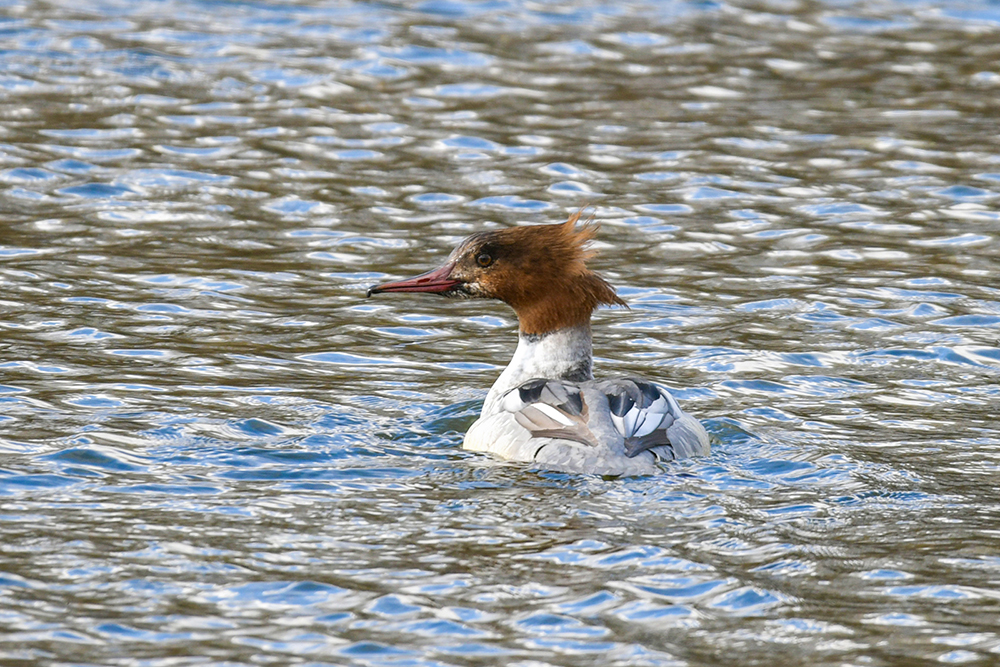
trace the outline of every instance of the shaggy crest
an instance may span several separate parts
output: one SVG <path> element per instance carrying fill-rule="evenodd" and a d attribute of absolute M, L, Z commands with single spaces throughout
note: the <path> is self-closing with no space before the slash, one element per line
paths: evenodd
<path fill-rule="evenodd" d="M 595 239 L 600 228 L 592 214 L 581 226 L 577 227 L 583 211 L 582 209 L 568 217 L 567 222 L 543 226 L 545 228 L 550 229 L 554 232 L 552 241 L 559 246 L 559 250 L 565 253 L 567 257 L 572 256 L 571 263 L 566 269 L 576 272 L 588 271 L 584 263 L 597 256 L 598 251 L 588 246 Z"/>
<path fill-rule="evenodd" d="M 577 227 L 582 211 L 577 211 L 564 223 L 515 227 L 488 233 L 470 243 L 466 253 L 486 249 L 497 257 L 495 270 L 479 279 L 488 296 L 500 299 L 512 306 L 518 315 L 521 333 L 540 334 L 566 327 L 587 324 L 594 309 L 600 305 L 627 306 L 606 281 L 587 267 L 586 262 L 598 253 L 588 245 L 595 239 L 599 226 L 591 218 Z"/>

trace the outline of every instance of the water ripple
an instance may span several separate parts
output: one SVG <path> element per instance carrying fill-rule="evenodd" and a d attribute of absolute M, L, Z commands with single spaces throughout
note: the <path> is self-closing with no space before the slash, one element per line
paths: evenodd
<path fill-rule="evenodd" d="M 0 653 L 17 663 L 161 664 L 194 654 L 221 663 L 691 665 L 992 663 L 996 652 L 997 506 L 1000 294 L 994 245 L 1000 232 L 995 104 L 998 12 L 966 3 L 808 4 L 455 2 L 442 0 L 398 4 L 113 2 L 77 4 L 6 2 L 0 58 L 0 177 L 5 215 L 0 244 L 0 450 L 0 535 L 5 628 Z M 515 344 L 516 320 L 501 304 L 410 295 L 364 300 L 367 285 L 433 268 L 468 233 L 515 224 L 559 221 L 585 205 L 601 224 L 593 263 L 632 307 L 596 313 L 597 374 L 642 375 L 666 384 L 711 433 L 713 455 L 664 467 L 657 476 L 621 480 L 545 472 L 463 451 L 460 442 Z"/>

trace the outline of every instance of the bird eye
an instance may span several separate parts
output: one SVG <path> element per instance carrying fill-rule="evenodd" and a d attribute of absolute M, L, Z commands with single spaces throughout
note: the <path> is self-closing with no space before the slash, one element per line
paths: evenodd
<path fill-rule="evenodd" d="M 493 258 L 486 252 L 482 252 L 477 256 L 476 261 L 479 266 L 484 268 L 489 266 L 493 262 Z"/>

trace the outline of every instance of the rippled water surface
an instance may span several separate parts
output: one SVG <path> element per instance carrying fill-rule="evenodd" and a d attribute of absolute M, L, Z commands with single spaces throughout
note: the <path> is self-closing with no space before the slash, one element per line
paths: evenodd
<path fill-rule="evenodd" d="M 0 18 L 0 659 L 4 665 L 899 665 L 1000 663 L 1000 278 L 1000 124 L 1000 5 L 983 3 L 649 2 L 408 1 L 391 3 L 2 0 Z M 562 219 L 587 204 L 602 224 L 596 264 L 632 307 L 596 313 L 598 370 L 647 376 L 669 385 L 714 436 L 713 455 L 664 467 L 656 477 L 617 479 L 547 473 L 461 451 L 461 438 L 514 345 L 513 315 L 499 304 L 396 294 L 365 300 L 367 285 L 432 268 L 471 231 Z"/>

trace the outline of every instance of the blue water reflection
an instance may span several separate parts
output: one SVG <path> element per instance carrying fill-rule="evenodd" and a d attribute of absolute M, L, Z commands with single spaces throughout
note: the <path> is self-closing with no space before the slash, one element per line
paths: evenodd
<path fill-rule="evenodd" d="M 1000 642 L 996 629 L 998 428 L 1000 329 L 995 245 L 1000 229 L 995 108 L 998 12 L 990 3 L 817 3 L 424 1 L 396 3 L 159 2 L 35 3 L 7 0 L 0 18 L 0 178 L 5 216 L 0 234 L 0 591 L 5 629 L 0 652 L 12 664 L 255 664 L 436 665 L 993 664 Z M 495 304 L 422 297 L 364 300 L 366 286 L 436 266 L 465 234 L 506 225 L 556 221 L 585 205 L 602 225 L 594 262 L 632 307 L 596 313 L 597 371 L 651 377 L 669 386 L 712 434 L 713 455 L 664 467 L 656 477 L 613 479 L 541 471 L 463 451 L 461 441 L 515 342 L 513 315 Z"/>

